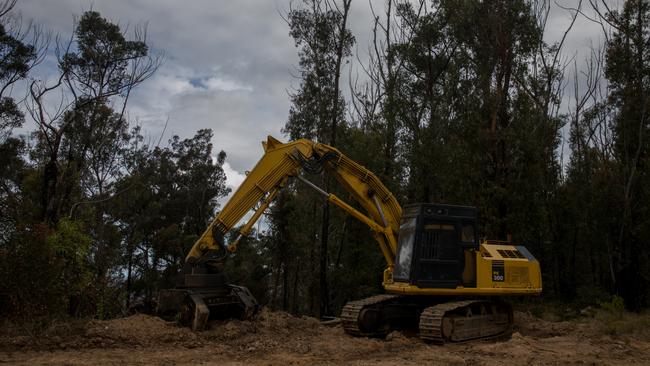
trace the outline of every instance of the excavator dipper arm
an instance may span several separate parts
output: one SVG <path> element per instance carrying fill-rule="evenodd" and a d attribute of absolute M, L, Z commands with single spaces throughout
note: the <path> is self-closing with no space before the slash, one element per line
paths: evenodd
<path fill-rule="evenodd" d="M 333 147 L 305 139 L 283 143 L 270 136 L 263 144 L 265 153 L 252 170 L 248 172 L 245 180 L 196 242 L 186 257 L 186 262 L 192 264 L 211 258 L 210 254 L 227 251 L 234 252 L 242 236 L 247 235 L 254 224 L 291 177 L 297 177 L 326 196 L 328 200 L 370 227 L 390 268 L 392 268 L 396 253 L 401 207 L 393 195 L 372 172 L 347 157 Z M 366 212 L 362 213 L 335 195 L 324 191 L 300 176 L 301 171 L 316 173 L 322 169 L 335 178 Z M 254 207 L 257 206 L 253 214 L 239 231 L 237 239 L 225 247 L 219 239 L 231 230 Z"/>

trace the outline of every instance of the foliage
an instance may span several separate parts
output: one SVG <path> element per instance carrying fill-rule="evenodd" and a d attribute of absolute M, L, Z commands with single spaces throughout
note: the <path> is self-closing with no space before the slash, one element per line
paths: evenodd
<path fill-rule="evenodd" d="M 90 284 L 90 272 L 88 257 L 91 240 L 78 223 L 64 220 L 53 230 L 41 224 L 35 224 L 17 228 L 8 244 L 4 246 L 0 258 L 0 272 L 5 279 L 2 285 L 4 293 L 8 294 L 1 307 L 4 312 L 20 316 L 51 315 L 70 312 L 75 316 L 79 305 L 78 301 Z"/>
<path fill-rule="evenodd" d="M 291 96 L 292 104 L 289 113 L 289 119 L 283 130 L 293 139 L 306 138 L 327 142 L 331 140 L 333 120 L 343 121 L 344 102 L 338 88 L 338 82 L 341 58 L 351 56 L 351 48 L 355 41 L 350 31 L 345 28 L 344 15 L 336 9 L 330 7 L 329 2 L 316 0 L 304 0 L 304 8 L 293 9 L 288 15 L 288 21 L 290 28 L 290 36 L 295 40 L 295 46 L 299 48 L 301 83 L 299 91 Z M 342 26 L 343 30 L 339 31 Z"/>
<path fill-rule="evenodd" d="M 349 0 L 304 0 L 290 10 L 286 18 L 298 55 L 298 89 L 290 95 L 291 105 L 283 131 L 290 139 L 307 138 L 333 145 L 377 174 L 403 204 L 427 201 L 478 206 L 481 236 L 507 239 L 527 247 L 542 263 L 545 298 L 531 301 L 533 313 L 548 313 L 547 307 L 556 308 L 556 318 L 576 317 L 580 311 L 566 311 L 566 302 L 579 309 L 600 303 L 596 314 L 611 333 L 638 332 L 633 316 L 625 311 L 647 308 L 650 301 L 650 173 L 649 74 L 650 4 L 640 0 L 627 0 L 620 9 L 601 14 L 613 29 L 600 58 L 593 59 L 589 70 L 574 70 L 590 77 L 585 96 L 576 95 L 576 109 L 562 114 L 566 65 L 562 63 L 562 40 L 545 41 L 544 14 L 537 2 L 522 0 L 477 1 L 433 0 L 423 3 L 387 0 L 384 15 L 375 17 L 365 78 L 348 95 L 339 83 L 351 60 L 356 40 L 348 26 Z M 123 29 L 92 10 L 81 15 L 68 44 L 44 51 L 58 59 L 58 82 L 40 80 L 29 73 L 42 52 L 8 27 L 7 13 L 0 13 L 0 249 L 0 315 L 18 317 L 68 315 L 104 318 L 122 315 L 134 304 L 154 305 L 158 290 L 176 285 L 186 253 L 219 209 L 219 200 L 228 195 L 223 168 L 227 155 L 212 145 L 212 130 L 199 130 L 190 138 L 173 136 L 164 147 L 145 144 L 141 128 L 132 126 L 126 112 L 130 93 L 155 72 L 159 63 L 140 31 L 130 38 Z M 267 226 L 247 236 L 225 267 L 233 282 L 248 286 L 261 303 L 298 314 L 336 314 L 346 302 L 381 292 L 382 272 L 386 264 L 366 226 L 324 203 L 322 196 L 293 179 L 266 212 Z M 349 202 L 352 197 L 321 174 L 304 176 Z M 20 110 L 10 92 L 28 77 L 26 109 Z M 30 139 L 12 132 L 24 122 L 24 111 L 38 124 Z M 66 103 L 45 103 L 56 94 L 65 95 Z"/>
<path fill-rule="evenodd" d="M 134 75 L 129 72 L 129 62 L 140 59 L 146 56 L 148 51 L 147 45 L 141 40 L 127 41 L 118 25 L 112 23 L 105 19 L 96 11 L 87 11 L 81 17 L 76 27 L 75 32 L 77 43 L 77 51 L 64 54 L 60 63 L 60 67 L 65 74 L 69 74 L 72 81 L 76 83 L 81 93 L 95 97 L 104 97 L 111 94 L 119 94 L 131 90 L 127 87 L 132 84 Z"/>
<path fill-rule="evenodd" d="M 601 313 L 596 316 L 596 318 L 599 322 L 600 327 L 603 333 L 615 336 L 633 336 L 642 339 L 650 339 L 650 316 L 647 312 L 638 314 L 636 313 L 624 312 L 621 316 L 612 317 L 609 313 Z"/>
<path fill-rule="evenodd" d="M 603 310 L 618 318 L 622 317 L 625 310 L 625 306 L 624 299 L 618 295 L 614 295 L 609 302 L 602 302 L 600 305 Z"/>
<path fill-rule="evenodd" d="M 270 237 L 259 233 L 253 230 L 248 236 L 241 241 L 238 251 L 227 261 L 224 269 L 228 277 L 229 281 L 238 285 L 247 287 L 256 299 L 260 305 L 265 306 L 270 304 L 270 286 L 271 281 L 270 277 L 271 271 L 270 260 L 273 247 L 269 245 Z M 236 235 L 232 235 L 229 240 L 234 240 Z"/>
<path fill-rule="evenodd" d="M 11 96 L 7 96 L 6 90 L 12 86 L 15 82 L 26 78 L 34 60 L 37 58 L 37 51 L 34 45 L 23 42 L 18 34 L 12 34 L 11 30 L 7 28 L 9 22 L 6 10 L 0 17 L 0 143 L 10 134 L 12 129 L 22 126 L 24 119 L 24 114 L 16 104 L 15 100 Z M 4 4 L 3 8 L 7 6 L 9 4 Z"/>

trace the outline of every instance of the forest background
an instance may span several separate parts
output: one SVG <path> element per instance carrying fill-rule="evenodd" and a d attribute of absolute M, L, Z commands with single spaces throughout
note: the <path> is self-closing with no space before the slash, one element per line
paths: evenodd
<path fill-rule="evenodd" d="M 527 247 L 542 263 L 544 294 L 537 302 L 561 301 L 579 308 L 620 298 L 631 311 L 647 308 L 650 300 L 650 123 L 646 112 L 650 88 L 650 3 L 642 0 L 628 0 L 613 8 L 609 1 L 580 1 L 565 10 L 571 21 L 560 39 L 545 39 L 551 3 L 544 1 L 512 0 L 437 0 L 409 2 L 387 0 L 373 10 L 370 45 L 359 45 L 349 29 L 351 0 L 303 0 L 276 15 L 284 19 L 299 58 L 294 75 L 297 87 L 288 94 L 291 104 L 283 130 L 286 139 L 305 138 L 331 144 L 376 173 L 402 203 L 431 202 L 474 205 L 479 208 L 481 236 L 507 238 Z M 229 194 L 224 169 L 227 154 L 212 145 L 212 135 L 221 133 L 218 120 L 213 130 L 198 130 L 191 139 L 174 136 L 168 140 L 145 138 L 141 126 L 128 115 L 128 103 L 132 93 L 155 74 L 165 57 L 148 46 L 146 26 L 125 27 L 92 10 L 79 14 L 72 33 L 56 35 L 15 15 L 16 0 L 5 0 L 0 8 L 0 276 L 0 315 L 21 318 L 65 316 L 107 318 L 124 315 L 135 305 L 154 305 L 158 289 L 173 287 L 186 252 L 220 208 L 219 203 Z M 227 266 L 232 281 L 249 287 L 261 303 L 297 314 L 336 315 L 345 302 L 381 292 L 383 259 L 366 227 L 327 204 L 308 188 L 295 183 L 286 188 L 266 214 L 266 224 L 248 236 Z M 604 42 L 593 47 L 586 62 L 579 62 L 563 43 L 575 20 L 583 16 L 602 26 Z M 34 72 L 46 58 L 56 58 L 58 75 L 40 79 Z M 323 176 L 311 178 L 346 199 L 346 194 Z M 361 73 L 343 78 L 344 64 L 358 61 Z"/>

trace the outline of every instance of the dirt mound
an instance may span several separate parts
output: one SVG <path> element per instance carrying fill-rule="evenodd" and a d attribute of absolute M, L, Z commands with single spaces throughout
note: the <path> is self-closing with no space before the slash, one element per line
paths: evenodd
<path fill-rule="evenodd" d="M 39 334 L 15 334 L 8 333 L 0 336 L 0 348 L 7 350 L 43 350 L 66 349 L 95 348 L 116 348 L 120 347 L 135 348 L 169 343 L 189 347 L 200 345 L 198 334 L 156 317 L 145 315 L 135 315 L 129 317 L 102 321 L 98 320 L 84 321 L 78 321 L 67 323 L 55 323 Z"/>
<path fill-rule="evenodd" d="M 188 329 L 152 316 L 138 314 L 129 317 L 104 321 L 91 321 L 86 328 L 83 341 L 77 346 L 86 347 L 100 346 L 103 347 L 126 346 L 148 346 L 162 344 L 174 344 L 189 347 L 197 346 L 201 345 L 199 333 L 195 333 Z"/>
<path fill-rule="evenodd" d="M 219 321 L 215 321 L 208 324 L 208 329 L 202 333 L 203 337 L 210 338 L 216 338 L 226 341 L 231 339 L 235 339 L 252 334 L 262 336 L 271 336 L 273 337 L 306 334 L 312 335 L 317 333 L 320 327 L 320 323 L 317 319 L 305 316 L 301 317 L 297 317 L 284 312 L 273 312 L 263 308 L 252 320 L 248 321 L 233 320 Z"/>
<path fill-rule="evenodd" d="M 514 330 L 522 335 L 527 337 L 542 338 L 560 337 L 570 334 L 587 335 L 597 333 L 594 323 L 582 323 L 574 321 L 570 322 L 566 321 L 553 322 L 544 320 L 536 317 L 528 313 L 522 312 L 515 312 L 515 319 Z"/>
<path fill-rule="evenodd" d="M 575 328 L 575 325 L 568 322 L 551 322 L 535 317 L 529 313 L 521 312 L 515 312 L 515 320 L 514 329 L 521 334 L 527 336 L 541 338 L 545 338 L 565 335 L 570 332 Z"/>
<path fill-rule="evenodd" d="M 253 350 L 277 347 L 280 343 L 289 339 L 298 339 L 317 335 L 320 328 L 319 320 L 308 317 L 296 317 L 283 312 L 272 312 L 264 309 L 250 321 L 230 320 L 209 322 L 207 331 L 194 332 L 187 328 L 154 316 L 139 314 L 123 318 L 108 320 L 95 320 L 65 324 L 54 324 L 38 336 L 26 334 L 5 334 L 0 337 L 0 348 L 7 350 L 23 350 L 27 349 L 40 350 L 94 348 L 136 348 L 166 345 L 193 348 L 200 347 L 216 341 L 220 344 Z"/>
<path fill-rule="evenodd" d="M 415 333 L 394 331 L 385 340 L 347 336 L 340 325 L 329 327 L 310 317 L 296 317 L 286 313 L 263 310 L 251 321 L 228 320 L 210 322 L 207 331 L 196 332 L 152 316 L 140 315 L 105 321 L 92 321 L 55 324 L 43 334 L 37 336 L 14 333 L 0 333 L 0 360 L 18 364 L 112 365 L 117 364 L 181 364 L 256 365 L 283 364 L 305 365 L 320 364 L 343 364 L 410 365 L 433 364 L 483 365 L 502 364 L 508 365 L 605 364 L 626 365 L 631 363 L 650 364 L 650 342 L 640 339 L 622 339 L 605 335 L 590 322 L 549 322 L 525 313 L 515 313 L 515 331 L 510 339 L 503 341 L 483 341 L 437 346 L 422 341 Z"/>
<path fill-rule="evenodd" d="M 309 317 L 296 317 L 283 312 L 274 312 L 264 309 L 250 321 L 231 320 L 211 322 L 206 331 L 200 333 L 201 340 L 216 341 L 233 349 L 248 352 L 264 352 L 270 350 L 286 349 L 286 351 L 303 353 L 309 351 L 308 340 L 319 335 L 320 332 L 324 330 L 317 319 Z"/>

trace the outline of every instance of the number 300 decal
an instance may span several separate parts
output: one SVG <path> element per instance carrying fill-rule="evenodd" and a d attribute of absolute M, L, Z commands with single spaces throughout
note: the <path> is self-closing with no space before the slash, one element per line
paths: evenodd
<path fill-rule="evenodd" d="M 499 263 L 493 263 L 492 268 L 492 281 L 495 282 L 504 282 L 505 280 L 505 269 L 503 264 Z"/>

